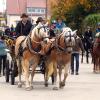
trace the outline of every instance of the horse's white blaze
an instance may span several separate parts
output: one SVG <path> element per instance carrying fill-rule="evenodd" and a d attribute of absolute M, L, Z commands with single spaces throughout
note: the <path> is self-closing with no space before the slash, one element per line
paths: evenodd
<path fill-rule="evenodd" d="M 73 45 L 75 44 L 75 38 L 72 36 L 76 35 L 76 31 L 78 30 L 72 31 L 71 28 L 67 27 L 63 28 L 63 29 L 62 33 L 64 37 L 66 36 L 67 37 L 66 40 L 66 44 L 70 45 L 69 44 L 70 42 L 72 46 Z M 68 40 L 72 39 L 71 40 L 71 41 Z M 71 37 L 70 38 L 70 36 L 71 36 Z"/>

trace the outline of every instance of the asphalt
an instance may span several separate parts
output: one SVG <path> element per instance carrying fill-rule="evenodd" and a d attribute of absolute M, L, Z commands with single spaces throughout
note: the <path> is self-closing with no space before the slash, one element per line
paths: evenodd
<path fill-rule="evenodd" d="M 49 87 L 44 87 L 44 79 L 42 74 L 36 74 L 34 79 L 33 86 L 34 84 L 34 89 L 31 91 L 26 91 L 24 87 L 20 88 L 17 87 L 18 78 L 16 78 L 16 85 L 10 85 L 10 83 L 6 83 L 5 81 L 5 77 L 0 77 L 0 100 L 100 100 L 100 74 L 97 74 L 93 73 L 93 64 L 87 64 L 86 65 L 85 60 L 83 64 L 80 63 L 80 68 L 79 75 L 70 75 L 70 73 L 67 79 L 65 89 L 61 89 L 57 91 L 52 90 L 53 86 L 51 84 L 51 80 L 49 80 Z"/>

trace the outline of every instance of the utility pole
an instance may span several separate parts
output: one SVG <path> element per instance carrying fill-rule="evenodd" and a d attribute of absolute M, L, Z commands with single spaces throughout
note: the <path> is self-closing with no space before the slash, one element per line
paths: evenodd
<path fill-rule="evenodd" d="M 20 4 L 19 0 L 17 0 L 18 7 L 18 11 L 21 16 Z"/>
<path fill-rule="evenodd" d="M 48 0 L 46 0 L 46 9 L 45 16 L 47 20 L 48 14 Z"/>

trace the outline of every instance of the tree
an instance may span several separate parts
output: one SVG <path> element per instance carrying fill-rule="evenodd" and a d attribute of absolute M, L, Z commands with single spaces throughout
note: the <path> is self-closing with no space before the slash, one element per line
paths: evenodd
<path fill-rule="evenodd" d="M 100 0 L 88 0 L 88 2 L 90 5 L 90 12 L 93 13 L 97 12 L 100 13 Z"/>
<path fill-rule="evenodd" d="M 100 9 L 100 1 L 98 0 L 57 0 L 57 1 L 56 5 L 53 5 L 52 8 L 52 18 L 55 18 L 60 17 L 64 19 L 67 24 L 68 25 L 73 28 L 81 29 L 81 25 L 85 17 L 92 13 L 96 13 L 100 12 L 99 7 Z"/>
<path fill-rule="evenodd" d="M 87 26 L 90 26 L 95 34 L 96 26 L 97 28 L 97 23 L 100 22 L 100 14 L 91 14 L 87 16 L 86 16 L 82 23 L 83 30 L 86 29 Z"/>

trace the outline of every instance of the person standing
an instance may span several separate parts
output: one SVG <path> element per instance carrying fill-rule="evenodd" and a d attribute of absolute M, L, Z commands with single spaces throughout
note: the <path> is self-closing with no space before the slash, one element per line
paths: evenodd
<path fill-rule="evenodd" d="M 6 61 L 7 55 L 7 51 L 5 49 L 7 48 L 4 40 L 4 36 L 0 36 L 0 77 L 1 75 L 2 65 L 3 67 L 3 76 L 5 73 Z"/>
<path fill-rule="evenodd" d="M 79 53 L 80 53 L 80 49 L 84 52 L 84 47 L 83 46 L 81 38 L 79 36 L 75 35 L 75 46 L 73 47 L 72 56 L 71 56 L 71 73 L 73 75 L 74 74 L 74 71 L 75 71 L 75 73 L 77 75 L 79 74 Z M 74 70 L 74 61 L 76 60 L 76 69 Z M 76 70 L 76 71 L 75 70 Z"/>
<path fill-rule="evenodd" d="M 22 35 L 27 36 L 30 32 L 32 27 L 32 23 L 30 22 L 27 14 L 25 13 L 24 12 L 21 16 L 22 20 L 18 22 L 18 23 L 15 29 L 17 36 L 21 36 Z"/>

